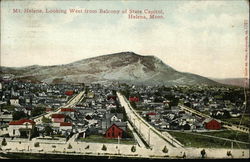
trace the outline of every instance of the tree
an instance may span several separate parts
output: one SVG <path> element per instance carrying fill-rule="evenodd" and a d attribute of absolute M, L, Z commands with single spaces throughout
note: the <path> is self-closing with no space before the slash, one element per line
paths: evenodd
<path fill-rule="evenodd" d="M 134 101 L 130 101 L 131 106 L 135 109 L 137 109 L 137 106 L 135 102 Z"/>
<path fill-rule="evenodd" d="M 13 114 L 13 120 L 19 120 L 23 118 L 27 117 L 25 113 L 22 111 L 14 111 Z"/>
<path fill-rule="evenodd" d="M 136 147 L 133 145 L 131 148 L 131 152 L 135 152 L 136 151 Z"/>
<path fill-rule="evenodd" d="M 49 136 L 53 134 L 53 130 L 50 126 L 46 126 L 45 129 L 45 135 Z"/>
<path fill-rule="evenodd" d="M 4 137 L 2 141 L 2 146 L 6 146 L 7 144 L 6 139 Z"/>
<path fill-rule="evenodd" d="M 202 148 L 201 153 L 202 158 L 205 158 L 205 153 L 206 155 L 205 149 L 203 149 Z"/>
<path fill-rule="evenodd" d="M 162 151 L 165 153 L 168 153 L 168 150 L 166 146 L 165 145 Z"/>
<path fill-rule="evenodd" d="M 103 152 L 104 151 L 108 150 L 107 149 L 107 148 L 104 144 L 102 147 Z"/>
<path fill-rule="evenodd" d="M 72 149 L 72 145 L 70 143 L 67 148 L 70 149 Z"/>
<path fill-rule="evenodd" d="M 38 143 L 37 141 L 34 145 L 34 147 L 39 147 L 40 145 L 39 141 Z"/>
<path fill-rule="evenodd" d="M 31 111 L 31 115 L 32 117 L 40 115 L 44 113 L 45 112 L 45 108 L 43 107 L 37 107 L 35 108 Z"/>
<path fill-rule="evenodd" d="M 31 134 L 31 138 L 38 137 L 39 136 L 39 132 L 37 128 L 38 127 L 34 127 L 32 130 Z"/>
<path fill-rule="evenodd" d="M 47 118 L 44 116 L 43 115 L 42 122 L 45 123 L 51 123 L 52 122 L 51 119 Z"/>

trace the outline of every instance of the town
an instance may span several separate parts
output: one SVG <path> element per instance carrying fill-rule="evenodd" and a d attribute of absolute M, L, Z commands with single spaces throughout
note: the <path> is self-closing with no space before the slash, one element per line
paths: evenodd
<path fill-rule="evenodd" d="M 146 156 L 147 152 L 153 149 L 158 150 L 154 148 L 158 141 L 154 141 L 153 137 L 159 137 L 166 142 L 160 149 L 159 157 L 168 157 L 171 147 L 180 147 L 191 146 L 188 136 L 182 137 L 180 133 L 198 133 L 198 135 L 209 135 L 228 131 L 235 132 L 225 141 L 230 141 L 229 146 L 225 146 L 226 150 L 231 147 L 230 142 L 235 142 L 242 148 L 249 148 L 249 109 L 246 109 L 246 104 L 242 88 L 225 86 L 212 87 L 207 85 L 191 86 L 175 86 L 171 87 L 142 85 L 130 85 L 123 83 L 113 82 L 108 85 L 103 85 L 98 83 L 86 84 L 49 84 L 38 82 L 15 80 L 7 77 L 2 79 L 0 85 L 0 122 L 1 126 L 0 133 L 0 145 L 1 150 L 10 151 L 25 151 L 35 150 L 40 153 L 46 151 L 45 147 L 51 145 L 51 152 L 62 153 L 72 153 L 72 148 L 77 148 L 78 152 L 90 154 L 95 153 L 99 155 L 108 149 L 115 155 L 127 154 L 127 156 Z M 183 149 L 173 156 L 185 157 L 188 156 Z M 67 144 L 67 146 L 59 149 L 54 143 L 62 144 Z M 21 142 L 29 144 L 29 147 L 21 146 Z M 240 153 L 240 157 L 246 157 L 250 155 Z M 240 133 L 237 139 L 234 135 Z M 101 147 L 99 153 L 96 147 Z M 79 143 L 85 144 L 80 148 Z M 199 145 L 205 147 L 207 143 Z M 122 146 L 126 150 L 122 152 Z M 167 144 L 170 140 L 173 143 Z M 195 156 L 190 154 L 190 158 Z M 233 125 L 237 125 L 234 129 Z"/>

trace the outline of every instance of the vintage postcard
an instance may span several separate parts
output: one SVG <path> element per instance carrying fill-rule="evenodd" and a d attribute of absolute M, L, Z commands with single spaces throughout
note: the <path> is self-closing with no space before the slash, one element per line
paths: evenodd
<path fill-rule="evenodd" d="M 148 159 L 249 159 L 249 130 L 250 124 L 249 89 L 249 0 L 164 0 L 112 0 L 108 1 L 94 0 L 1 0 L 0 106 L 0 159 Z"/>

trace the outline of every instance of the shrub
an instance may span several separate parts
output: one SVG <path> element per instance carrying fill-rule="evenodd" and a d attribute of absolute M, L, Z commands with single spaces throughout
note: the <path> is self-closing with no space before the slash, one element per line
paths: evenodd
<path fill-rule="evenodd" d="M 34 145 L 34 147 L 39 147 L 40 145 L 39 141 L 38 143 L 37 141 Z"/>
<path fill-rule="evenodd" d="M 6 139 L 4 137 L 2 141 L 2 146 L 6 146 L 7 144 Z"/>
<path fill-rule="evenodd" d="M 135 152 L 136 151 L 136 147 L 134 146 L 131 147 L 131 152 Z"/>
<path fill-rule="evenodd" d="M 72 145 L 70 143 L 67 148 L 70 149 L 72 149 Z"/>
<path fill-rule="evenodd" d="M 168 150 L 166 146 L 165 146 L 162 151 L 165 153 L 168 153 Z"/>
<path fill-rule="evenodd" d="M 108 150 L 107 149 L 107 148 L 104 144 L 102 147 L 103 152 L 104 151 Z"/>

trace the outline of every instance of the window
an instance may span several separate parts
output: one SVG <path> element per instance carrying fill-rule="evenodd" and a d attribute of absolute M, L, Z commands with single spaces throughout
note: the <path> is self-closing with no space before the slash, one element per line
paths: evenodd
<path fill-rule="evenodd" d="M 15 135 L 15 128 L 13 131 L 13 135 Z"/>

